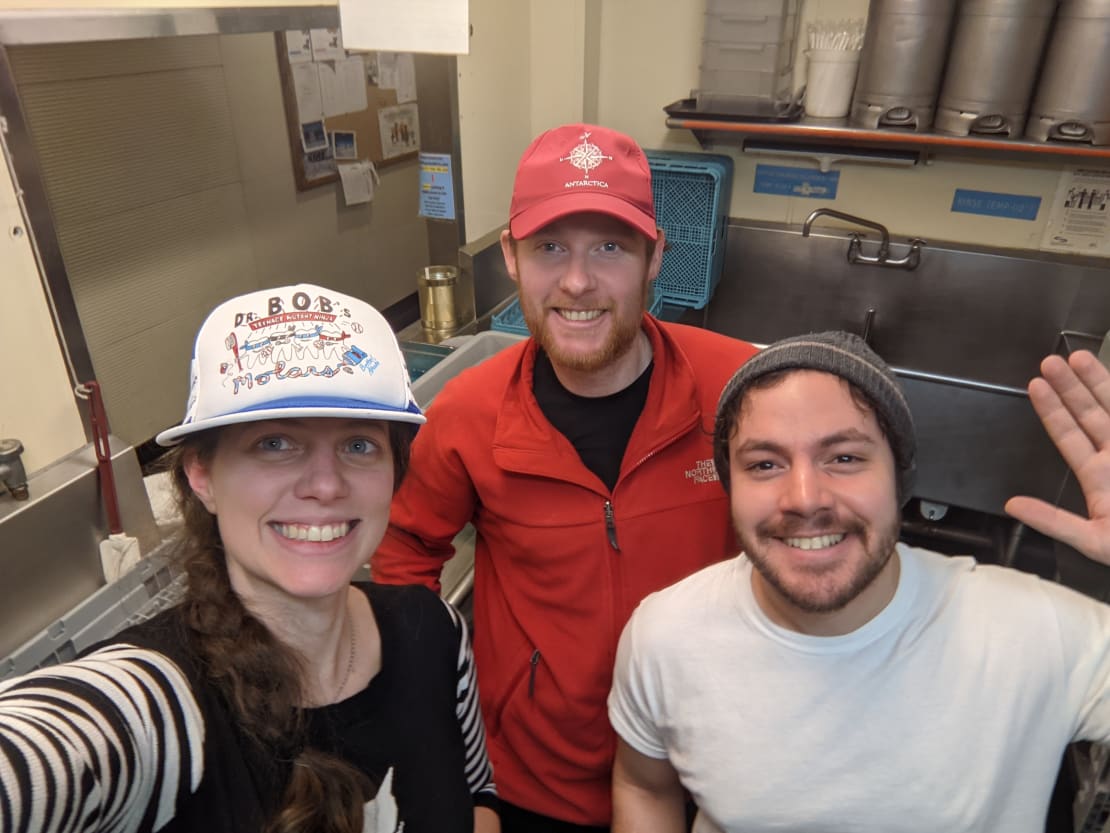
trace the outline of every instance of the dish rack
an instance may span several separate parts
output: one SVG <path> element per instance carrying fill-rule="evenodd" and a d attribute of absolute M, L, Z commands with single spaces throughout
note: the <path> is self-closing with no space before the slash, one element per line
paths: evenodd
<path fill-rule="evenodd" d="M 0 659 L 0 681 L 32 670 L 70 660 L 94 645 L 111 637 L 124 628 L 137 624 L 178 603 L 185 595 L 186 577 L 174 557 L 174 545 L 166 543 L 142 559 L 119 579 L 102 587 L 73 609 L 6 657 Z"/>
<path fill-rule="evenodd" d="M 646 154 L 652 174 L 653 197 L 658 225 L 664 230 L 668 244 L 660 273 L 655 282 L 667 304 L 699 309 L 706 306 L 720 280 L 723 264 L 733 177 L 733 159 L 723 155 L 653 150 L 646 150 Z"/>

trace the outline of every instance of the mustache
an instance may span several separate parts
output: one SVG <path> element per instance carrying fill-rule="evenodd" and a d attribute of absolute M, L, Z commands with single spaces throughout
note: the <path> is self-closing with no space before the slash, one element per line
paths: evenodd
<path fill-rule="evenodd" d="M 764 521 L 758 524 L 755 529 L 757 536 L 763 538 L 781 538 L 809 536 L 836 533 L 863 535 L 867 532 L 865 525 L 857 519 L 842 521 L 832 511 L 822 510 L 810 516 L 794 515 L 786 515 L 782 517 Z"/>

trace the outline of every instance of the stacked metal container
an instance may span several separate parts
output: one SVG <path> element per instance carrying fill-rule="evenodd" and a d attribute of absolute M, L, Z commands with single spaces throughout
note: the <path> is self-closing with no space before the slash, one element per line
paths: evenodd
<path fill-rule="evenodd" d="M 860 68 L 852 103 L 850 122 L 853 126 L 871 129 L 893 127 L 922 132 L 931 129 L 943 69 L 956 0 L 871 0 L 860 62 Z"/>
<path fill-rule="evenodd" d="M 1063 0 L 1059 8 L 1026 127 L 1026 138 L 1035 141 L 1061 141 L 1087 143 L 1101 146 L 1110 145 L 1110 0 Z"/>
<path fill-rule="evenodd" d="M 1003 138 L 1017 138 L 1023 134 L 1031 95 L 1056 6 L 1056 0 L 961 0 L 935 119 L 936 130 L 957 135 L 980 134 Z"/>
<path fill-rule="evenodd" d="M 793 105 L 793 59 L 797 36 L 799 0 L 706 0 L 705 25 L 700 69 L 699 86 L 694 95 L 698 110 L 752 116 L 781 116 L 790 112 Z"/>

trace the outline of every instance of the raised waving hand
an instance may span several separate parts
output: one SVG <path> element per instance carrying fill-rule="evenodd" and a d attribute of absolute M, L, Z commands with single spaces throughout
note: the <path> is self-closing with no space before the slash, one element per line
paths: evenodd
<path fill-rule="evenodd" d="M 1047 357 L 1041 364 L 1041 376 L 1032 380 L 1028 387 L 1030 399 L 1048 434 L 1075 475 L 1084 495 L 1088 512 L 1087 519 L 1041 500 L 1023 496 L 1011 498 L 1005 506 L 1007 512 L 1021 522 L 1078 550 L 1093 560 L 1110 565 L 1110 372 L 1089 351 L 1076 351 L 1067 360 L 1057 355 Z"/>

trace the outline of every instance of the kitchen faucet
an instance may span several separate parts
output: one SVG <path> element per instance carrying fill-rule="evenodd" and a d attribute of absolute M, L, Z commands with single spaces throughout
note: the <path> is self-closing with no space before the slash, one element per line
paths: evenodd
<path fill-rule="evenodd" d="M 813 223 L 818 217 L 829 216 L 876 230 L 881 234 L 881 240 L 877 256 L 882 260 L 886 260 L 889 253 L 889 233 L 886 227 L 881 224 L 853 215 L 827 208 L 820 208 L 811 212 L 803 223 L 802 236 L 808 237 Z"/>
<path fill-rule="evenodd" d="M 0 439 L 0 482 L 11 494 L 15 500 L 27 500 L 29 496 L 29 490 L 25 470 L 21 459 L 21 455 L 24 449 L 20 441 L 16 439 Z"/>
<path fill-rule="evenodd" d="M 881 237 L 877 253 L 873 257 L 862 254 L 862 239 L 859 233 L 852 232 L 847 255 L 848 263 L 861 263 L 902 268 L 911 270 L 919 266 L 921 246 L 925 245 L 925 241 L 917 238 L 911 239 L 909 252 L 902 259 L 890 259 L 890 236 L 886 227 L 879 223 L 832 209 L 820 208 L 811 212 L 804 221 L 802 229 L 802 237 L 808 237 L 813 223 L 818 217 L 827 216 L 873 229 L 879 232 Z"/>

